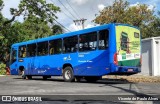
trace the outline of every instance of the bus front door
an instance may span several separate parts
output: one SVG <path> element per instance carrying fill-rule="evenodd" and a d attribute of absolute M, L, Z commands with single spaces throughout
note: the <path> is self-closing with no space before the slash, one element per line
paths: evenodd
<path fill-rule="evenodd" d="M 10 63 L 10 69 L 11 75 L 18 75 L 19 74 L 18 71 L 18 48 L 12 48 L 11 50 Z"/>

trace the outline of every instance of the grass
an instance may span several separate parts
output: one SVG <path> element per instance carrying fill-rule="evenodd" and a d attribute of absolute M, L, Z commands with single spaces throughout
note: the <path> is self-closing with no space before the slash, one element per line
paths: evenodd
<path fill-rule="evenodd" d="M 4 69 L 0 69 L 0 75 L 6 75 L 6 70 Z"/>
<path fill-rule="evenodd" d="M 5 71 L 6 65 L 2 63 L 0 65 L 0 75 L 6 75 L 6 69 Z"/>

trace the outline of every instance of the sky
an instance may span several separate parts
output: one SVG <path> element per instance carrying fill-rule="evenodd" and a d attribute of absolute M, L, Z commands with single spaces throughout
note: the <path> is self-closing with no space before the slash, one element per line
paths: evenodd
<path fill-rule="evenodd" d="M 68 30 L 73 31 L 79 30 L 82 29 L 82 26 L 79 24 L 74 25 L 76 24 L 72 21 L 74 20 L 81 19 L 87 19 L 84 24 L 85 26 L 85 28 L 89 28 L 98 25 L 92 22 L 95 18 L 104 7 L 112 5 L 115 0 L 45 0 L 49 3 L 54 3 L 54 5 L 58 6 L 61 8 L 61 12 L 60 12 L 56 14 L 58 18 L 57 21 L 67 28 Z M 134 6 L 138 4 L 146 4 L 149 6 L 149 10 L 150 9 L 154 8 L 155 12 L 155 13 L 159 10 L 160 12 L 160 0 L 127 0 L 130 4 L 130 6 Z M 5 5 L 2 11 L 2 13 L 5 17 L 10 19 L 12 17 L 9 10 L 11 9 L 9 8 L 18 8 L 18 4 L 20 3 L 20 0 L 3 0 Z M 23 22 L 23 16 L 21 16 L 16 18 L 17 21 Z"/>

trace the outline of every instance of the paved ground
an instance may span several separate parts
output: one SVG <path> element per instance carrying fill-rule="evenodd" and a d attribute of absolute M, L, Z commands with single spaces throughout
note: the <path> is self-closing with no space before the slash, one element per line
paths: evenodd
<path fill-rule="evenodd" d="M 74 103 L 81 104 L 81 103 L 85 104 L 93 103 L 97 104 L 97 103 L 101 104 L 108 103 L 120 103 L 120 101 L 118 101 L 118 97 L 124 97 L 124 98 L 131 95 L 137 96 L 142 95 L 151 97 L 155 97 L 155 95 L 160 95 L 160 83 L 132 83 L 124 81 L 116 80 L 108 80 L 104 79 L 99 81 L 95 83 L 87 83 L 84 79 L 80 82 L 74 82 L 70 83 L 68 82 L 64 82 L 62 78 L 60 77 L 54 77 L 50 79 L 46 80 L 42 80 L 42 78 L 40 77 L 36 77 L 31 80 L 24 80 L 19 77 L 21 76 L 0 76 L 0 95 L 5 95 L 32 96 L 34 95 L 44 97 L 44 99 L 49 100 L 54 100 L 55 103 L 59 103 L 60 104 L 65 102 L 66 103 Z M 160 103 L 160 102 L 155 101 L 151 101 L 147 104 L 158 103 L 156 104 Z M 117 101 L 112 101 L 112 96 L 114 100 L 117 96 Z M 40 102 L 42 103 L 47 104 L 50 102 Z M 58 100 L 63 100 L 60 102 L 55 102 Z M 106 98 L 106 100 L 110 99 L 110 101 L 104 101 Z M 138 101 L 137 103 L 142 103 L 142 101 Z M 79 100 L 85 100 L 85 103 L 84 102 Z M 135 103 L 135 102 L 131 101 L 130 103 Z M 87 101 L 89 100 L 95 100 L 93 101 Z M 159 98 L 160 100 L 160 96 L 158 96 Z M 52 95 L 53 96 L 50 96 L 48 95 Z M 47 95 L 47 96 L 43 96 L 46 95 Z M 124 100 L 123 103 L 125 102 Z"/>

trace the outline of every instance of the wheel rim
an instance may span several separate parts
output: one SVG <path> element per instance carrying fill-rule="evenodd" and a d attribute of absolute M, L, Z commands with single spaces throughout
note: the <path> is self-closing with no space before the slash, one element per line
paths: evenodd
<path fill-rule="evenodd" d="M 71 73 L 68 69 L 65 73 L 65 77 L 67 80 L 71 79 Z"/>

